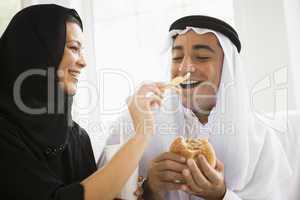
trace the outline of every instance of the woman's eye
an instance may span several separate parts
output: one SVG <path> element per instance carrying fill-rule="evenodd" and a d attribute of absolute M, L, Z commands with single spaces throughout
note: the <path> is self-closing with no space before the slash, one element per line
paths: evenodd
<path fill-rule="evenodd" d="M 68 47 L 74 52 L 77 53 L 79 50 L 79 48 L 75 46 L 70 46 L 72 47 Z"/>

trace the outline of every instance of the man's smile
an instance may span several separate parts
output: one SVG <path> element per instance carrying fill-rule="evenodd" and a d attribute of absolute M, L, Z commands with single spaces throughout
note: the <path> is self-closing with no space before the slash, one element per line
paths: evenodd
<path fill-rule="evenodd" d="M 190 88 L 194 88 L 196 87 L 204 81 L 191 80 L 188 80 L 184 81 L 184 82 L 180 84 L 181 88 L 186 89 Z"/>

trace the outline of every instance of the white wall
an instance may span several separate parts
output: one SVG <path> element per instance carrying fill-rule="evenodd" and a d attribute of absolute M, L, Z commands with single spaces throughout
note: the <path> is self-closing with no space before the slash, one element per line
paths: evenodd
<path fill-rule="evenodd" d="M 242 52 L 241 54 L 248 73 L 249 85 L 252 89 L 253 109 L 256 112 L 265 113 L 282 111 L 288 109 L 288 102 L 289 104 L 289 108 L 295 108 L 295 103 L 294 98 L 290 97 L 288 98 L 287 90 L 288 86 L 290 94 L 292 94 L 292 87 L 289 86 L 288 81 L 289 80 L 288 73 L 290 73 L 288 69 L 289 62 L 288 47 L 287 33 L 284 13 L 283 0 L 234 0 L 235 22 L 242 41 Z"/>

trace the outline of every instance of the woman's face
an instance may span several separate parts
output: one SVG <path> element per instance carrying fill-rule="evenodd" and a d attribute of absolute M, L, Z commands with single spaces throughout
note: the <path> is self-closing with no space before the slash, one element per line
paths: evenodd
<path fill-rule="evenodd" d="M 74 95 L 76 92 L 78 79 L 81 71 L 86 65 L 86 62 L 82 51 L 83 43 L 83 34 L 81 29 L 78 24 L 71 22 L 66 22 L 66 43 L 64 51 L 63 57 L 59 65 L 57 73 L 59 80 L 59 84 L 68 95 Z"/>

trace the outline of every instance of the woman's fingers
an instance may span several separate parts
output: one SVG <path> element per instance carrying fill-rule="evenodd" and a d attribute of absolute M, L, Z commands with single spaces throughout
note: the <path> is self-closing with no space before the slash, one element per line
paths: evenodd
<path fill-rule="evenodd" d="M 163 91 L 164 85 L 161 83 L 151 83 L 149 84 L 143 84 L 138 91 L 138 94 L 143 95 L 147 95 L 147 93 L 152 92 L 158 96 L 161 97 L 163 96 L 164 89 Z"/>
<path fill-rule="evenodd" d="M 163 93 L 162 89 L 159 87 L 163 87 L 163 84 L 152 83 L 150 84 L 143 84 L 131 98 L 129 99 L 128 104 L 128 108 L 132 118 L 136 133 L 153 134 L 154 130 L 154 118 L 153 113 L 151 109 L 154 105 L 156 105 L 160 106 L 162 101 Z"/>
<path fill-rule="evenodd" d="M 137 102 L 141 102 L 139 101 L 145 102 L 145 105 L 143 104 L 138 104 L 139 106 L 140 107 L 144 109 L 145 108 L 144 106 L 146 106 L 146 108 L 151 109 L 147 106 L 153 107 L 152 106 L 156 105 L 160 106 L 163 99 L 163 84 L 151 83 L 153 84 L 146 84 L 142 85 L 134 97 L 135 98 L 134 101 Z"/>

